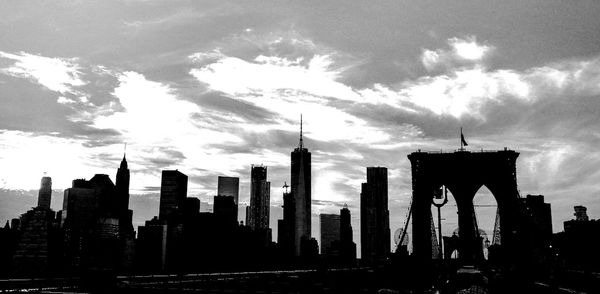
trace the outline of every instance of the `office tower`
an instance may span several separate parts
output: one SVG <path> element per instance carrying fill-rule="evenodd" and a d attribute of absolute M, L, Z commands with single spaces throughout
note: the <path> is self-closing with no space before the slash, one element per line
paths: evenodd
<path fill-rule="evenodd" d="M 288 192 L 287 188 L 289 187 L 287 183 L 283 186 L 285 190 L 283 194 L 283 219 L 278 220 L 278 239 L 277 241 L 281 251 L 284 255 L 288 257 L 295 256 L 294 234 L 295 226 L 295 204 L 294 199 L 292 193 Z"/>
<path fill-rule="evenodd" d="M 188 177 L 177 170 L 163 170 L 162 174 L 159 213 L 159 220 L 168 221 L 179 219 L 183 213 L 183 208 L 187 193 L 187 189 Z"/>
<path fill-rule="evenodd" d="M 217 195 L 219 196 L 214 196 L 214 200 L 213 205 L 214 215 L 216 219 L 221 225 L 228 226 L 233 226 L 237 225 L 237 206 L 234 201 L 234 196 L 223 196 Z"/>
<path fill-rule="evenodd" d="M 340 215 L 332 214 L 320 214 L 320 234 L 321 254 L 333 256 L 334 255 L 339 255 L 339 251 L 340 233 Z"/>
<path fill-rule="evenodd" d="M 194 197 L 187 197 L 185 200 L 185 204 L 183 210 L 184 219 L 189 220 L 195 218 L 200 212 L 200 203 L 201 203 L 199 199 Z"/>
<path fill-rule="evenodd" d="M 301 254 L 301 241 L 303 237 L 310 240 L 311 236 L 311 153 L 303 146 L 302 127 L 302 117 L 301 119 L 300 136 L 299 145 L 291 154 L 291 192 L 293 196 L 295 204 L 295 214 L 294 245 L 296 257 Z"/>
<path fill-rule="evenodd" d="M 270 191 L 270 182 L 267 181 L 267 167 L 261 165 L 259 166 L 251 165 L 251 186 L 250 205 L 247 209 L 246 224 L 247 225 L 254 230 L 269 228 Z"/>
<path fill-rule="evenodd" d="M 56 228 L 56 222 L 55 212 L 50 209 L 51 193 L 51 177 L 43 177 L 41 181 L 41 186 L 39 191 L 38 206 L 33 208 L 20 216 L 19 226 L 20 237 L 17 242 L 12 261 L 15 273 L 36 275 L 44 274 L 53 271 L 60 253 L 57 249 L 60 242 L 60 235 Z"/>
<path fill-rule="evenodd" d="M 235 218 L 237 222 L 238 216 L 238 210 L 239 188 L 239 177 L 234 177 L 218 176 L 218 185 L 217 196 L 231 196 L 234 198 L 235 208 L 236 206 L 235 213 Z"/>
<path fill-rule="evenodd" d="M 56 229 L 54 224 L 56 223 L 54 212 L 48 208 L 36 207 L 23 214 L 20 218 L 20 235 L 13 258 L 13 265 L 15 273 L 36 275 L 50 273 L 53 269 L 53 262 L 55 265 L 60 254 L 57 249 L 60 242 L 60 235 Z"/>
<path fill-rule="evenodd" d="M 138 226 L 138 233 L 136 257 L 136 263 L 138 266 L 140 271 L 153 273 L 155 272 L 165 270 L 167 250 L 167 225 L 156 217 L 155 216 L 152 220 L 146 221 L 144 226 Z"/>
<path fill-rule="evenodd" d="M 356 257 L 356 245 L 353 241 L 353 232 L 351 224 L 351 216 L 350 211 L 346 205 L 340 210 L 340 256 L 344 262 L 351 262 L 355 261 Z"/>
<path fill-rule="evenodd" d="M 362 184 L 360 198 L 361 204 L 361 258 L 365 261 L 370 263 L 380 261 L 386 258 L 390 251 L 390 232 L 389 225 L 388 192 L 387 168 L 383 167 L 367 167 L 367 182 Z"/>
<path fill-rule="evenodd" d="M 115 184 L 116 188 L 116 195 L 118 199 L 118 208 L 120 211 L 124 211 L 128 210 L 129 196 L 130 172 L 128 168 L 128 164 L 126 160 L 125 153 L 124 156 L 117 171 Z"/>
<path fill-rule="evenodd" d="M 527 218 L 525 225 L 527 233 L 522 244 L 528 247 L 530 254 L 528 255 L 529 261 L 534 264 L 545 264 L 548 260 L 548 249 L 551 243 L 552 235 L 552 229 L 551 206 L 549 203 L 544 203 L 544 195 L 527 195 L 526 198 L 521 198 L 521 199 Z"/>
<path fill-rule="evenodd" d="M 238 205 L 239 193 L 239 178 L 237 177 L 233 177 L 219 176 L 218 179 L 218 188 L 217 195 L 220 196 L 233 196 L 234 198 L 234 202 L 237 206 Z"/>
<path fill-rule="evenodd" d="M 115 186 L 116 198 L 116 212 L 118 216 L 119 220 L 119 228 L 120 234 L 124 236 L 127 235 L 133 238 L 134 234 L 133 224 L 132 221 L 133 211 L 129 209 L 129 198 L 130 172 L 128 168 L 128 164 L 126 160 L 125 153 L 117 171 L 116 178 Z"/>
<path fill-rule="evenodd" d="M 52 190 L 52 182 L 51 177 L 45 177 L 47 176 L 43 177 L 42 176 L 38 197 L 38 204 L 37 206 L 41 208 L 50 209 Z"/>

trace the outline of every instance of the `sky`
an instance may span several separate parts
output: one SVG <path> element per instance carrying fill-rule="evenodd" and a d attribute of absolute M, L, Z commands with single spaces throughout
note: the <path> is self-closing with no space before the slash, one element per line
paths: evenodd
<path fill-rule="evenodd" d="M 590 218 L 600 218 L 600 68 L 600 2 L 596 1 L 354 1 L 182 1 L 178 0 L 58 1 L 0 1 L 0 191 L 0 208 L 22 201 L 25 208 L 35 205 L 34 197 L 18 197 L 11 191 L 37 189 L 44 173 L 52 177 L 57 196 L 51 206 L 61 209 L 60 193 L 76 178 L 89 178 L 98 173 L 109 174 L 113 180 L 126 145 L 131 178 L 132 207 L 137 225 L 157 213 L 161 170 L 178 169 L 189 176 L 188 196 L 212 203 L 218 175 L 240 176 L 240 202 L 248 204 L 250 164 L 266 164 L 271 185 L 271 226 L 276 233 L 276 219 L 281 217 L 282 186 L 290 177 L 290 152 L 298 145 L 299 119 L 303 114 L 304 145 L 312 152 L 313 236 L 318 236 L 318 213 L 336 213 L 346 203 L 352 212 L 355 243 L 359 241 L 360 184 L 366 180 L 366 166 L 388 167 L 390 221 L 392 233 L 404 224 L 411 196 L 411 172 L 407 155 L 419 149 L 452 152 L 459 148 L 461 126 L 471 151 L 509 148 L 521 153 L 516 163 L 520 195 L 542 194 L 552 206 L 554 232 L 562 230 L 562 222 L 572 218 L 574 204 L 587 206 Z M 495 209 L 483 206 L 477 210 L 481 226 L 491 234 Z M 448 234 L 457 226 L 449 206 L 443 229 Z M 476 204 L 496 204 L 484 187 L 476 198 Z M 26 211 L 3 210 L 0 219 L 13 218 Z"/>

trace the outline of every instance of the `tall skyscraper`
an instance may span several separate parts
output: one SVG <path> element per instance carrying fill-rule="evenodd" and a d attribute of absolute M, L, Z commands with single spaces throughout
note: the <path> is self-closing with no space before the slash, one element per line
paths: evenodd
<path fill-rule="evenodd" d="M 267 167 L 261 165 L 259 166 L 251 165 L 251 186 L 250 205 L 247 211 L 246 221 L 248 226 L 255 230 L 260 229 L 265 229 L 269 228 L 270 193 L 270 182 L 267 181 Z"/>
<path fill-rule="evenodd" d="M 351 262 L 355 261 L 356 257 L 356 245 L 353 241 L 353 232 L 351 224 L 351 216 L 350 211 L 346 205 L 340 210 L 340 256 L 344 262 Z"/>
<path fill-rule="evenodd" d="M 362 184 L 360 198 L 361 204 L 361 258 L 367 262 L 376 262 L 385 259 L 390 251 L 390 230 L 389 225 L 388 192 L 387 168 L 383 167 L 367 167 L 367 182 Z"/>
<path fill-rule="evenodd" d="M 187 193 L 187 189 L 188 177 L 177 170 L 164 170 L 162 174 L 160 199 L 159 214 L 159 220 L 164 220 L 168 221 L 180 217 L 183 213 L 183 207 Z"/>
<path fill-rule="evenodd" d="M 301 255 L 301 241 L 303 237 L 309 239 L 311 238 L 311 153 L 303 146 L 302 127 L 302 117 L 301 117 L 299 145 L 291 154 L 291 192 L 293 196 L 295 204 L 295 216 L 294 245 L 296 257 Z"/>
<path fill-rule="evenodd" d="M 50 209 L 52 190 L 52 182 L 51 177 L 47 177 L 45 176 L 41 178 L 41 183 L 38 196 L 38 203 L 37 207 L 43 208 Z"/>
<path fill-rule="evenodd" d="M 115 184 L 116 188 L 116 192 L 118 200 L 118 210 L 123 211 L 128 210 L 129 196 L 130 172 L 128 168 L 128 164 L 126 160 L 125 153 L 117 171 L 116 178 L 116 182 Z"/>
<path fill-rule="evenodd" d="M 320 247 L 322 255 L 339 255 L 339 247 L 336 245 L 339 244 L 340 238 L 340 215 L 334 214 L 320 214 L 320 241 L 321 247 Z"/>
<path fill-rule="evenodd" d="M 119 228 L 121 235 L 125 234 L 129 235 L 133 238 L 134 230 L 132 220 L 133 211 L 129 209 L 129 196 L 130 172 L 128 168 L 128 162 L 127 164 L 125 153 L 117 171 L 116 177 L 115 190 L 117 200 L 116 201 L 116 213 L 118 214 L 119 222 Z"/>

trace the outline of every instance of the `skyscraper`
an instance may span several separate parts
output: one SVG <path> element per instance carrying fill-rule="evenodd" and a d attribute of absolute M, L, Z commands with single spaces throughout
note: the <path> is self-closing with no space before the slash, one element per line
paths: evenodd
<path fill-rule="evenodd" d="M 341 259 L 345 262 L 354 262 L 356 258 L 356 245 L 353 241 L 353 232 L 351 224 L 351 216 L 350 211 L 346 205 L 340 210 L 340 253 Z"/>
<path fill-rule="evenodd" d="M 116 201 L 116 212 L 118 215 L 120 232 L 123 236 L 123 234 L 133 235 L 134 229 L 133 230 L 132 218 L 133 212 L 128 208 L 129 202 L 129 196 L 130 173 L 126 159 L 125 154 L 117 171 L 116 177 L 115 190 L 117 200 Z"/>
<path fill-rule="evenodd" d="M 294 245 L 296 257 L 301 255 L 301 241 L 303 237 L 309 239 L 311 238 L 311 153 L 303 146 L 302 127 L 302 116 L 301 119 L 299 146 L 291 153 L 291 192 L 293 196 L 295 204 L 295 214 Z"/>
<path fill-rule="evenodd" d="M 361 258 L 367 262 L 376 262 L 385 259 L 390 251 L 390 230 L 389 225 L 388 192 L 387 168 L 383 167 L 367 167 L 367 183 L 362 183 L 360 199 L 361 204 Z"/>
<path fill-rule="evenodd" d="M 233 197 L 235 206 L 235 217 L 236 223 L 238 218 L 238 210 L 239 188 L 239 177 L 234 177 L 218 176 L 218 185 L 217 196 L 229 196 Z"/>
<path fill-rule="evenodd" d="M 261 165 L 259 166 L 251 165 L 251 186 L 250 205 L 247 211 L 246 221 L 248 226 L 255 230 L 260 229 L 265 229 L 269 228 L 270 191 L 270 182 L 267 181 L 267 167 Z"/>
<path fill-rule="evenodd" d="M 41 183 L 38 196 L 38 207 L 43 208 L 50 209 L 52 190 L 52 182 L 51 177 L 47 177 L 45 176 L 41 178 Z"/>
<path fill-rule="evenodd" d="M 219 196 L 214 196 L 214 200 L 213 204 L 214 210 L 214 215 L 217 220 L 220 224 L 218 225 L 229 226 L 233 226 L 237 225 L 237 205 L 235 205 L 234 198 L 233 196 L 225 196 L 217 195 Z"/>
<path fill-rule="evenodd" d="M 187 187 L 188 177 L 177 170 L 164 170 L 162 174 L 160 199 L 159 214 L 159 220 L 164 220 L 168 221 L 180 217 L 183 212 L 183 206 L 187 193 Z"/>
<path fill-rule="evenodd" d="M 117 171 L 116 178 L 116 182 L 115 184 L 116 188 L 116 192 L 118 200 L 118 210 L 122 211 L 126 211 L 128 209 L 129 199 L 129 191 L 130 177 L 130 173 L 126 159 L 125 154 Z"/>
<path fill-rule="evenodd" d="M 339 244 L 340 238 L 340 215 L 334 214 L 320 214 L 320 233 L 321 255 L 339 255 L 339 248 L 335 245 Z"/>
<path fill-rule="evenodd" d="M 295 255 L 294 235 L 295 225 L 295 205 L 293 196 L 288 190 L 288 186 L 286 182 L 283 187 L 285 190 L 283 194 L 283 219 L 278 220 L 278 238 L 277 242 L 279 246 L 281 251 L 285 257 L 290 257 Z"/>

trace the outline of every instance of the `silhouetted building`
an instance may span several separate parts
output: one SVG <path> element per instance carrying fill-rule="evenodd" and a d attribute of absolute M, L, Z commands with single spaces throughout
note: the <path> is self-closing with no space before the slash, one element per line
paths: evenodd
<path fill-rule="evenodd" d="M 317 240 L 314 238 L 309 238 L 305 236 L 301 238 L 301 249 L 300 262 L 306 264 L 313 264 L 315 263 L 319 253 L 319 246 Z"/>
<path fill-rule="evenodd" d="M 67 269 L 76 270 L 83 268 L 89 268 L 99 270 L 110 270 L 125 271 L 132 268 L 135 248 L 135 235 L 131 221 L 132 211 L 128 209 L 128 172 L 126 160 L 124 159 L 117 173 L 117 180 L 119 180 L 119 191 L 108 175 L 97 174 L 88 181 L 81 179 L 74 180 L 71 188 L 66 189 L 64 193 L 63 208 L 61 212 L 61 225 L 64 230 L 64 259 Z"/>
<path fill-rule="evenodd" d="M 235 177 L 219 176 L 218 179 L 218 184 L 217 195 L 222 196 L 230 196 L 234 197 L 234 201 L 236 205 L 238 205 L 239 193 L 239 178 Z"/>
<path fill-rule="evenodd" d="M 337 256 L 339 255 L 340 229 L 341 228 L 340 221 L 340 215 L 332 214 L 320 214 L 320 235 L 321 253 L 322 255 Z"/>
<path fill-rule="evenodd" d="M 159 215 L 159 219 L 169 221 L 176 220 L 180 218 L 183 211 L 183 206 L 186 198 L 187 192 L 188 177 L 177 170 L 164 170 L 162 173 L 160 198 Z"/>
<path fill-rule="evenodd" d="M 268 229 L 269 227 L 270 194 L 270 182 L 267 181 L 267 166 L 258 166 L 252 165 L 251 170 L 250 205 L 247 209 L 246 221 L 246 225 L 255 230 L 260 229 Z"/>
<path fill-rule="evenodd" d="M 231 196 L 234 198 L 234 202 L 236 206 L 235 215 L 235 219 L 238 220 L 239 190 L 239 177 L 232 177 L 218 176 L 218 183 L 217 196 Z"/>
<path fill-rule="evenodd" d="M 301 242 L 302 238 L 311 239 L 311 153 L 303 146 L 302 129 L 302 120 L 301 123 L 299 146 L 291 153 L 291 194 L 293 195 L 295 204 L 294 235 L 295 252 L 296 256 L 301 256 Z"/>
<path fill-rule="evenodd" d="M 277 242 L 282 254 L 287 257 L 295 256 L 295 245 L 294 241 L 295 223 L 295 204 L 293 194 L 287 191 L 287 184 L 283 186 L 286 189 L 283 194 L 283 219 L 278 220 L 278 238 Z"/>
<path fill-rule="evenodd" d="M 133 211 L 129 207 L 129 198 L 130 172 L 125 154 L 124 155 L 117 172 L 116 177 L 115 189 L 117 201 L 117 207 L 116 211 L 118 215 L 119 223 L 119 232 L 120 244 L 122 255 L 121 269 L 126 270 L 132 269 L 133 267 L 135 251 L 135 232 L 133 226 Z"/>
<path fill-rule="evenodd" d="M 138 236 L 136 244 L 136 263 L 139 271 L 146 272 L 156 272 L 165 270 L 167 249 L 167 226 L 163 221 L 159 221 L 155 216 L 152 220 L 146 221 L 144 226 L 138 226 Z"/>
<path fill-rule="evenodd" d="M 356 245 L 353 241 L 353 232 L 351 224 L 351 216 L 350 211 L 346 204 L 340 211 L 340 257 L 343 263 L 353 263 L 356 259 Z"/>
<path fill-rule="evenodd" d="M 587 214 L 587 208 L 583 206 L 574 206 L 575 214 L 574 212 L 575 220 L 575 221 L 579 222 L 584 221 L 589 221 L 589 218 Z M 565 225 L 572 223 L 572 221 L 568 221 L 564 223 L 566 224 Z"/>
<path fill-rule="evenodd" d="M 530 261 L 530 265 L 535 266 L 543 266 L 547 265 L 551 254 L 550 249 L 552 234 L 552 228 L 551 205 L 544 202 L 544 195 L 527 195 L 526 198 L 521 198 L 527 219 L 526 227 L 528 240 L 527 245 L 529 246 L 528 251 L 532 253 L 529 255 Z"/>
<path fill-rule="evenodd" d="M 121 234 L 133 234 L 132 215 L 132 210 L 129 209 L 129 197 L 130 173 L 126 159 L 125 154 L 116 173 L 116 181 L 115 185 L 117 201 L 117 210 L 119 214 L 119 217 Z"/>
<path fill-rule="evenodd" d="M 42 177 L 38 197 L 38 203 L 37 207 L 45 208 L 50 209 L 51 198 L 52 194 L 52 181 L 50 177 Z"/>
<path fill-rule="evenodd" d="M 586 208 L 582 206 L 575 206 L 575 219 L 564 222 L 564 231 L 554 235 L 552 245 L 556 255 L 565 263 L 566 267 L 570 269 L 594 271 L 600 271 L 600 252 L 597 245 L 596 238 L 600 233 L 600 220 L 590 220 L 587 215 Z"/>
<path fill-rule="evenodd" d="M 390 234 L 389 221 L 388 198 L 388 189 L 387 168 L 383 167 L 367 167 L 367 182 L 362 184 L 361 189 L 360 201 L 361 209 L 361 259 L 369 263 L 381 261 L 385 259 L 390 252 Z"/>
<path fill-rule="evenodd" d="M 12 272 L 12 266 L 11 268 L 12 259 L 18 243 L 19 239 L 19 232 L 18 219 L 14 219 L 10 222 L 13 226 L 9 225 L 9 221 L 7 221 L 4 227 L 0 227 L 0 276 L 3 277 L 7 275 Z"/>
<path fill-rule="evenodd" d="M 20 235 L 13 258 L 13 262 L 14 272 L 18 274 L 38 275 L 47 274 L 57 269 L 60 253 L 60 248 L 61 240 L 55 213 L 50 209 L 51 193 L 51 177 L 43 177 L 41 183 L 38 199 L 38 206 L 21 215 L 19 225 Z"/>
<path fill-rule="evenodd" d="M 193 197 L 187 197 L 185 200 L 183 210 L 184 220 L 191 220 L 197 216 L 200 212 L 200 199 Z"/>
<path fill-rule="evenodd" d="M 234 196 L 214 196 L 214 215 L 217 222 L 228 227 L 235 226 L 237 225 L 237 206 L 234 201 Z"/>

